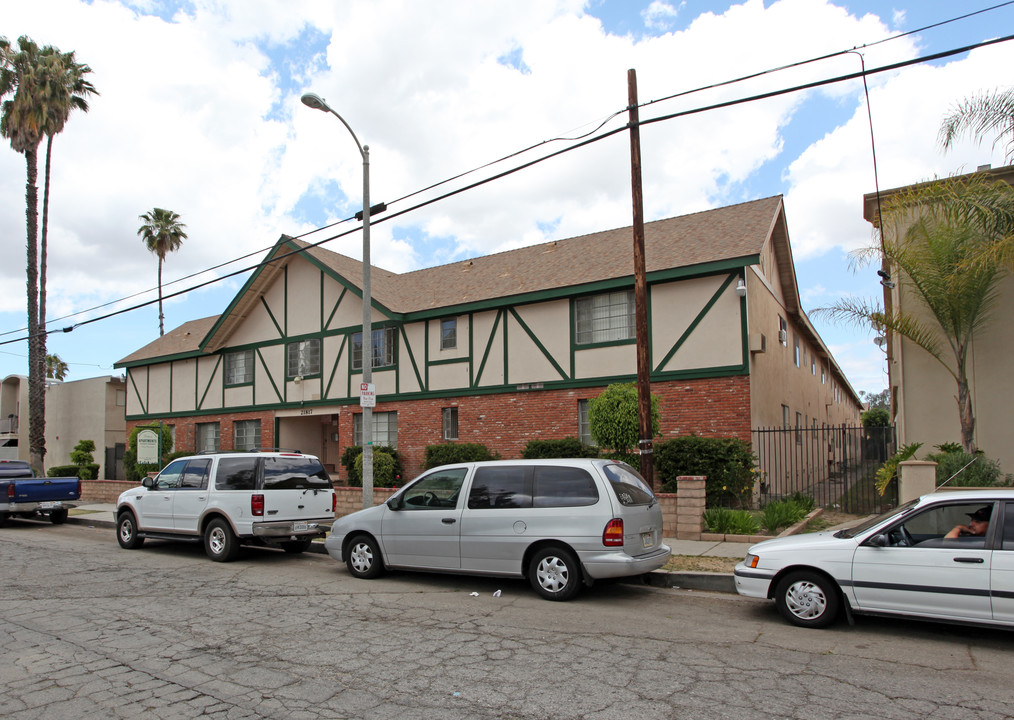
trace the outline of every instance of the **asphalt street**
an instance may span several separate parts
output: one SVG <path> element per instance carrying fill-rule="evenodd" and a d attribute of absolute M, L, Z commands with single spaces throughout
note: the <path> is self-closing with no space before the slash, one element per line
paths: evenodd
<path fill-rule="evenodd" d="M 614 583 L 598 585 L 569 604 L 543 601 L 522 581 L 395 573 L 373 581 L 356 580 L 325 554 L 291 556 L 271 550 L 246 549 L 235 563 L 221 564 L 206 560 L 201 546 L 150 541 L 134 552 L 118 548 L 112 529 L 12 520 L 0 533 L 0 713 L 9 718 L 539 718 L 595 720 L 609 718 L 1005 718 L 1014 716 L 1009 667 L 1014 633 L 867 618 L 819 632 L 785 625 L 771 604 L 723 594 Z"/>

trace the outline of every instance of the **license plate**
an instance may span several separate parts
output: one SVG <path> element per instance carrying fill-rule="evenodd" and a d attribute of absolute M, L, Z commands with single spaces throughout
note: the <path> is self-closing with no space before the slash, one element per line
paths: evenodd
<path fill-rule="evenodd" d="M 41 502 L 39 505 L 40 509 L 53 509 L 54 507 L 58 507 L 59 504 L 54 502 Z"/>
<path fill-rule="evenodd" d="M 644 548 L 648 548 L 654 545 L 654 532 L 646 532 L 641 534 L 642 544 Z"/>
<path fill-rule="evenodd" d="M 297 532 L 306 531 L 308 528 L 308 524 L 305 522 L 294 522 L 292 526 L 293 532 Z"/>

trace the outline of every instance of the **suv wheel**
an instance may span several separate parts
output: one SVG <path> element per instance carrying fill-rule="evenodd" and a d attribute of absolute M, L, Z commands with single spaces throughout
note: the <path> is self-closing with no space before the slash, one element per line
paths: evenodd
<path fill-rule="evenodd" d="M 367 535 L 360 535 L 355 537 L 349 545 L 346 555 L 346 564 L 350 574 L 357 578 L 370 579 L 377 577 L 383 572 L 383 563 L 380 551 L 375 540 Z"/>
<path fill-rule="evenodd" d="M 565 601 L 574 597 L 580 589 L 581 579 L 579 564 L 571 552 L 561 547 L 546 547 L 537 551 L 530 560 L 528 571 L 528 578 L 534 590 L 545 599 L 556 601 Z"/>
<path fill-rule="evenodd" d="M 211 560 L 219 562 L 228 562 L 233 560 L 237 557 L 239 550 L 239 543 L 230 526 L 224 519 L 218 518 L 210 522 L 205 531 L 204 537 L 206 553 Z"/>
<path fill-rule="evenodd" d="M 120 546 L 125 549 L 135 549 L 140 547 L 144 543 L 144 538 L 138 536 L 136 520 L 132 512 L 128 511 L 124 511 L 120 515 L 117 522 L 117 539 Z"/>

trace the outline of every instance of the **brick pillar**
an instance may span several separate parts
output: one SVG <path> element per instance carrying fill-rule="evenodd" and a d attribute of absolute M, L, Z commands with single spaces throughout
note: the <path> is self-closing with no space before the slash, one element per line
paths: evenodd
<path fill-rule="evenodd" d="M 705 509 L 706 495 L 705 488 L 706 476 L 678 476 L 677 481 L 677 494 L 678 500 L 676 530 L 676 538 L 680 540 L 700 540 L 704 527 L 703 517 Z"/>

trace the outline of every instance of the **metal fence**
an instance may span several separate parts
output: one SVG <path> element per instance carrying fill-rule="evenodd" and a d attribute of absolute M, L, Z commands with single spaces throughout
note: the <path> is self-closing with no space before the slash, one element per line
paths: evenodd
<path fill-rule="evenodd" d="M 816 506 L 852 513 L 868 513 L 881 512 L 896 504 L 896 489 L 892 487 L 881 497 L 875 486 L 875 473 L 896 451 L 896 437 L 894 427 L 863 428 L 842 425 L 821 427 L 761 428 L 752 431 L 753 448 L 758 460 L 759 481 L 754 489 L 759 505 L 798 493 L 812 497 Z"/>

